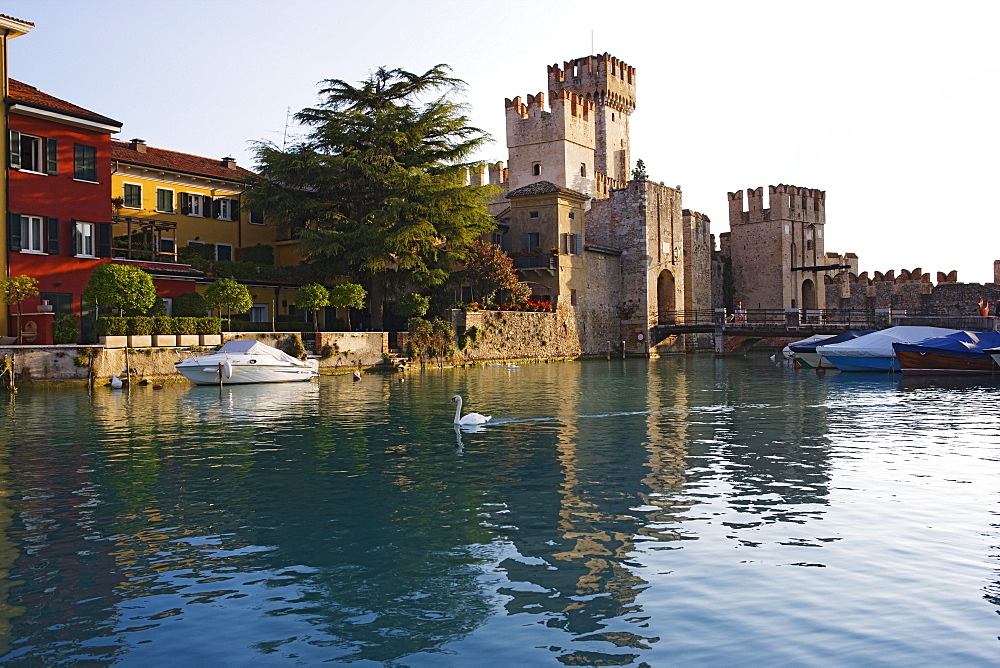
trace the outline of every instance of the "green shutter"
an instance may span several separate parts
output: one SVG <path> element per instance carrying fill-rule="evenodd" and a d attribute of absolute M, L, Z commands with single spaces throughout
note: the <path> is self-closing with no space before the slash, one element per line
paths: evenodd
<path fill-rule="evenodd" d="M 240 204 L 239 200 L 235 198 L 231 200 L 231 208 L 230 219 L 233 221 L 240 222 Z"/>
<path fill-rule="evenodd" d="M 202 215 L 206 218 L 211 218 L 212 216 L 213 205 L 214 201 L 212 197 L 208 196 L 204 196 L 202 207 Z"/>
<path fill-rule="evenodd" d="M 111 246 L 112 234 L 111 223 L 97 223 L 97 256 L 104 258 L 111 257 Z"/>
<path fill-rule="evenodd" d="M 45 139 L 46 151 L 46 173 L 50 175 L 58 175 L 58 143 L 56 139 L 50 138 Z"/>
<path fill-rule="evenodd" d="M 21 214 L 11 212 L 8 216 L 9 251 L 13 252 L 21 250 Z"/>
<path fill-rule="evenodd" d="M 9 167 L 12 169 L 21 169 L 20 148 L 20 132 L 13 130 L 9 130 Z"/>
<path fill-rule="evenodd" d="M 191 194 L 184 192 L 179 193 L 180 209 L 181 214 L 186 215 L 191 215 Z"/>
<path fill-rule="evenodd" d="M 45 217 L 46 237 L 46 253 L 56 256 L 59 252 L 59 222 L 58 218 L 52 217 Z"/>
<path fill-rule="evenodd" d="M 220 203 L 218 199 L 213 200 L 213 206 L 211 216 L 213 218 L 219 218 L 220 212 Z"/>

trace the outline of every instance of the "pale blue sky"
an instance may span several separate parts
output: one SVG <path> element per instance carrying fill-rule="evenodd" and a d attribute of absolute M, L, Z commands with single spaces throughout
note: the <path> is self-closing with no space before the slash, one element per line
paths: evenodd
<path fill-rule="evenodd" d="M 380 65 L 420 71 L 445 62 L 466 82 L 472 120 L 497 140 L 480 158 L 506 160 L 503 98 L 545 90 L 546 65 L 606 51 L 637 68 L 637 107 L 632 119 L 632 157 L 644 159 L 651 179 L 682 187 L 684 206 L 710 215 L 713 234 L 728 231 L 727 191 L 784 183 L 827 191 L 827 251 L 858 253 L 862 270 L 958 271 L 962 282 L 992 282 L 992 261 L 1000 258 L 997 212 L 992 209 L 1000 147 L 996 116 L 1000 77 L 994 32 L 1000 21 L 1000 3 L 980 1 L 924 2 L 591 2 L 474 2 L 251 0 L 3 0 L 0 12 L 36 23 L 34 31 L 10 42 L 11 76 L 125 124 L 119 139 L 144 138 L 150 145 L 213 157 L 231 156 L 251 168 L 250 140 L 281 141 L 287 113 L 316 103 L 317 82 L 328 77 L 359 81 Z"/>

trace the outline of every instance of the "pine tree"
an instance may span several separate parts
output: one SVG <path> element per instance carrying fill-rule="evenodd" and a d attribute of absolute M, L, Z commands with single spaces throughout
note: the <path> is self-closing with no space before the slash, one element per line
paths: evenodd
<path fill-rule="evenodd" d="M 311 129 L 303 140 L 286 149 L 262 141 L 255 146 L 259 175 L 248 182 L 245 201 L 250 208 L 264 208 L 272 217 L 297 230 L 305 256 L 370 287 L 372 326 L 380 330 L 386 287 L 433 286 L 444 282 L 470 242 L 496 226 L 485 205 L 498 191 L 497 187 L 465 185 L 470 156 L 490 138 L 470 124 L 462 105 L 451 99 L 464 83 L 450 76 L 448 66 L 438 65 L 423 74 L 383 68 L 356 86 L 339 79 L 325 80 L 319 106 L 302 110 L 294 118 Z"/>

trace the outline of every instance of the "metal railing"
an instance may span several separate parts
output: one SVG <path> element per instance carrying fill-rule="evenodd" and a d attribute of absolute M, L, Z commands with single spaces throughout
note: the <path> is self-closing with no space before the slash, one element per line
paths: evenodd
<path fill-rule="evenodd" d="M 922 313 L 912 313 L 904 310 L 886 309 L 701 309 L 664 311 L 659 314 L 657 326 L 664 329 L 702 327 L 744 328 L 748 329 L 774 327 L 797 329 L 820 328 L 863 329 L 878 329 L 899 325 L 933 326 L 974 331 L 997 331 L 1000 326 L 1000 318 L 993 316 L 942 315 Z"/>

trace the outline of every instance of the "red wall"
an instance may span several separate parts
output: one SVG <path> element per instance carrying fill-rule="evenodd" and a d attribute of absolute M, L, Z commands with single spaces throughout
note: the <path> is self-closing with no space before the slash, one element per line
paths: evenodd
<path fill-rule="evenodd" d="M 9 181 L 9 211 L 21 214 L 59 218 L 59 255 L 51 255 L 17 252 L 9 253 L 10 275 L 15 276 L 23 274 L 39 279 L 41 292 L 73 293 L 73 311 L 81 312 L 80 296 L 94 267 L 107 259 L 74 258 L 73 237 L 73 220 L 97 223 L 111 222 L 111 180 L 110 135 L 14 113 L 9 115 L 9 128 L 25 134 L 56 139 L 58 143 L 58 175 L 44 175 L 8 169 Z M 99 184 L 74 180 L 74 146 L 77 142 L 97 148 L 97 169 Z M 22 311 L 34 311 L 40 299 L 32 298 L 22 304 Z"/>

